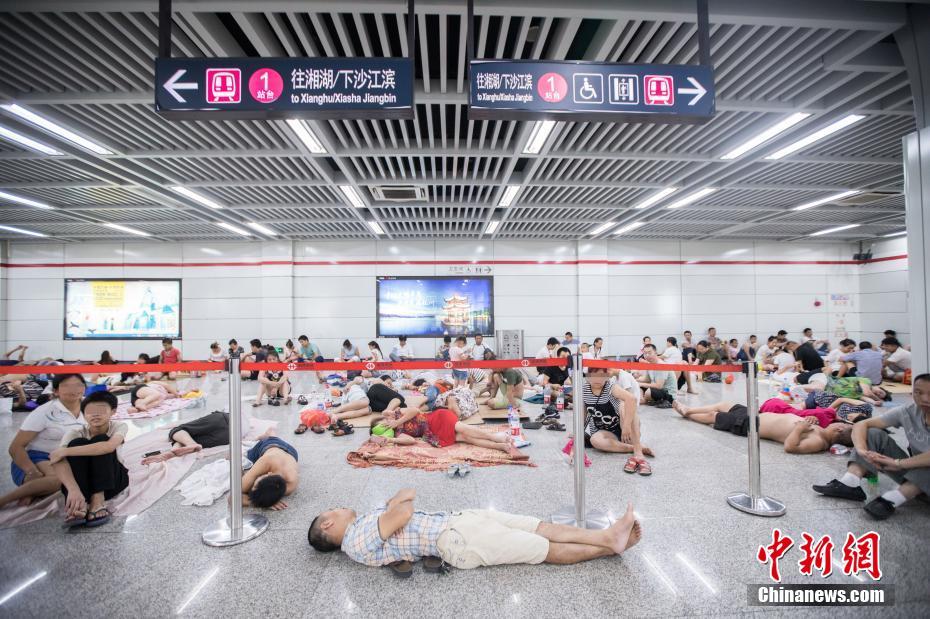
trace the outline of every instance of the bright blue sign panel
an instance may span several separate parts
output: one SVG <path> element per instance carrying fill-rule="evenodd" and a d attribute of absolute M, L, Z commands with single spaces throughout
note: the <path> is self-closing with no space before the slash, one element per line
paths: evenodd
<path fill-rule="evenodd" d="M 299 58 L 169 58 L 156 60 L 156 111 L 171 118 L 241 118 L 245 119 L 302 118 L 413 118 L 413 63 L 407 58 Z"/>
<path fill-rule="evenodd" d="M 470 63 L 470 100 L 469 117 L 477 119 L 550 119 L 670 123 L 702 123 L 712 118 L 715 112 L 713 73 L 709 67 L 693 65 L 667 65 L 572 62 L 475 60 Z"/>

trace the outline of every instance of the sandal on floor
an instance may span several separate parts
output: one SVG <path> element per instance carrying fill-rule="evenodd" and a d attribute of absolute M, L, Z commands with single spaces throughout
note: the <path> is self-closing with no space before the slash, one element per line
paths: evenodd
<path fill-rule="evenodd" d="M 442 559 L 438 557 L 429 556 L 422 559 L 423 571 L 427 573 L 431 573 L 443 575 L 449 573 L 450 569 L 449 565 L 445 563 Z"/>
<path fill-rule="evenodd" d="M 640 460 L 634 457 L 629 457 L 624 466 L 623 471 L 631 474 L 637 472 L 640 466 Z"/>
<path fill-rule="evenodd" d="M 66 529 L 70 529 L 80 527 L 86 525 L 87 521 L 87 513 L 83 516 L 76 516 L 68 518 L 64 521 L 62 528 Z"/>
<path fill-rule="evenodd" d="M 556 423 L 547 424 L 545 429 L 552 431 L 565 431 L 565 425 L 561 423 L 556 422 Z"/>
<path fill-rule="evenodd" d="M 299 424 L 295 430 L 294 431 L 295 434 L 302 434 L 306 432 L 308 428 L 305 424 Z"/>
<path fill-rule="evenodd" d="M 651 467 L 647 461 L 643 459 L 638 459 L 638 467 L 637 471 L 640 475 L 644 476 L 648 476 L 652 474 L 652 470 Z"/>
<path fill-rule="evenodd" d="M 398 561 L 387 565 L 386 567 L 390 569 L 396 577 L 403 579 L 411 577 L 413 572 L 413 565 L 408 561 L 404 560 L 402 561 Z"/>
<path fill-rule="evenodd" d="M 309 404 L 308 403 L 308 399 L 304 396 L 302 395 L 298 397 L 297 402 L 301 406 Z"/>
<path fill-rule="evenodd" d="M 252 405 L 252 407 L 258 407 L 262 405 L 260 402 L 253 402 Z"/>
<path fill-rule="evenodd" d="M 317 434 L 322 434 L 325 432 L 325 428 L 321 425 L 319 424 L 315 424 L 309 429 L 313 432 Z"/>
<path fill-rule="evenodd" d="M 84 526 L 91 528 L 101 526 L 109 522 L 111 518 L 111 515 L 108 509 L 105 507 L 92 512 L 88 512 L 88 518 Z M 103 512 L 103 516 L 98 516 L 101 512 Z M 93 515 L 93 519 L 89 517 Z"/>

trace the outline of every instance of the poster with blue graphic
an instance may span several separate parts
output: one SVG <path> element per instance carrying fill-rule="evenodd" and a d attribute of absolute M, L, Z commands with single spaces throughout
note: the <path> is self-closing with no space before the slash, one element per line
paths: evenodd
<path fill-rule="evenodd" d="M 472 336 L 478 334 L 492 336 L 494 332 L 493 315 L 493 277 L 377 277 L 377 337 L 395 337 L 403 335 L 413 338 L 430 338 L 463 335 Z"/>
<path fill-rule="evenodd" d="M 143 280 L 117 279 L 86 280 L 81 279 L 67 279 L 65 283 L 65 306 L 64 339 L 156 339 L 181 337 L 181 281 L 177 279 L 163 280 L 159 279 Z"/>

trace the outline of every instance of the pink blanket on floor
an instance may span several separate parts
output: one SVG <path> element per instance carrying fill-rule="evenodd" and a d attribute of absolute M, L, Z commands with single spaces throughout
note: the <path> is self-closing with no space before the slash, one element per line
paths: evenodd
<path fill-rule="evenodd" d="M 185 398 L 174 398 L 163 401 L 161 405 L 146 411 L 138 411 L 134 413 L 129 413 L 128 410 L 131 405 L 128 401 L 119 404 L 113 419 L 138 419 L 155 417 L 187 408 L 198 404 L 200 400 L 196 398 L 187 399 Z"/>
<path fill-rule="evenodd" d="M 451 464 L 466 462 L 475 467 L 483 467 L 513 464 L 533 467 L 538 466 L 528 460 L 516 460 L 504 452 L 474 445 L 459 443 L 443 448 L 435 448 L 422 441 L 412 446 L 380 446 L 368 441 L 347 455 L 347 460 L 353 467 L 364 468 L 375 466 L 414 468 L 429 471 L 438 471 L 447 469 Z"/>
<path fill-rule="evenodd" d="M 154 451 L 167 451 L 171 446 L 168 440 L 168 433 L 171 428 L 160 428 L 132 439 L 119 448 L 119 457 L 128 470 L 129 488 L 107 503 L 112 515 L 127 516 L 143 512 L 174 487 L 190 470 L 197 460 L 226 452 L 228 446 L 219 446 L 146 466 L 141 464 L 144 454 Z M 42 519 L 54 514 L 64 515 L 64 497 L 59 491 L 26 507 L 10 505 L 0 509 L 0 528 L 6 528 Z M 252 440 L 269 428 L 276 427 L 278 422 L 252 418 L 250 431 L 244 440 Z"/>

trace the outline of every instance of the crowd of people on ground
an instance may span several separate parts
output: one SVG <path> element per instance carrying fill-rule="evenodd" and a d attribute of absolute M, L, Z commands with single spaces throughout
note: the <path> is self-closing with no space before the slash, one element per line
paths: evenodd
<path fill-rule="evenodd" d="M 584 445 L 602 452 L 628 454 L 622 469 L 629 474 L 652 475 L 654 451 L 642 442 L 642 405 L 673 409 L 685 419 L 740 436 L 749 434 L 750 415 L 747 406 L 730 401 L 687 407 L 680 396 L 697 391 L 698 383 L 726 382 L 717 365 L 753 362 L 770 391 L 759 408 L 759 436 L 782 444 L 788 454 L 818 453 L 839 445 L 853 447 L 845 474 L 813 489 L 823 495 L 862 502 L 867 499 L 860 486 L 863 476 L 883 472 L 898 485 L 864 505 L 874 518 L 887 518 L 906 501 L 930 492 L 930 374 L 911 375 L 910 351 L 888 330 L 877 349 L 871 342 L 844 338 L 833 347 L 806 328 L 795 341 L 783 330 L 761 342 L 753 335 L 743 340 L 720 338 L 712 327 L 700 340 L 687 330 L 680 337 L 669 336 L 661 352 L 648 336 L 633 359 L 653 367 L 630 371 L 587 366 L 580 394 L 573 393 L 572 374 L 566 364 L 507 369 L 453 368 L 449 374 L 428 370 L 316 372 L 317 379 L 337 400 L 322 419 L 313 406 L 303 411 L 295 433 L 332 431 L 336 437 L 352 433 L 351 420 L 375 414 L 368 427 L 374 444 L 405 446 L 422 441 L 439 448 L 461 442 L 503 452 L 515 459 L 525 459 L 508 434 L 464 424 L 482 406 L 519 409 L 529 399 L 540 397 L 546 406 L 536 423 L 564 431 L 556 401 L 566 406 L 580 397 L 585 411 Z M 0 497 L 0 505 L 25 504 L 60 490 L 65 496 L 66 526 L 97 527 L 111 519 L 107 502 L 129 486 L 128 470 L 117 454 L 129 430 L 124 422 L 112 420 L 119 402 L 111 388 L 129 387 L 131 411 L 146 410 L 180 394 L 175 385 L 177 371 L 106 372 L 106 366 L 117 363 L 106 350 L 95 363 L 101 370 L 90 374 L 16 375 L 15 365 L 25 364 L 26 346 L 18 346 L 5 355 L 7 374 L 0 378 L 0 397 L 13 398 L 16 409 L 30 411 L 9 447 L 14 490 Z M 323 551 L 340 548 L 355 560 L 374 566 L 432 555 L 460 568 L 516 561 L 569 563 L 623 551 L 638 540 L 642 527 L 628 514 L 604 538 L 581 539 L 527 517 L 473 513 L 466 520 L 447 514 L 441 517 L 412 510 L 413 494 L 403 490 L 381 510 L 361 516 L 346 509 L 319 514 L 307 535 L 312 546 Z M 281 510 L 298 485 L 297 449 L 267 431 L 246 454 L 253 465 L 242 477 L 243 505 Z M 149 465 L 229 442 L 229 414 L 217 411 L 172 428 L 169 451 L 149 455 L 141 464 Z M 247 362 L 324 362 L 320 348 L 303 335 L 279 348 L 251 339 L 248 351 L 231 338 L 225 351 L 216 341 L 210 347 L 209 361 L 222 362 L 234 355 Z M 291 404 L 294 391 L 288 369 L 244 370 L 240 378 L 259 383 L 253 406 Z M 563 339 L 550 337 L 531 359 L 606 358 L 603 337 L 585 343 L 567 331 Z M 409 361 L 417 358 L 403 335 L 385 356 L 378 341 L 369 341 L 366 355 L 347 338 L 332 361 Z M 477 336 L 445 337 L 434 358 L 448 361 L 493 360 L 494 352 Z M 913 402 L 880 415 L 873 413 L 892 399 L 882 381 L 913 384 Z M 183 362 L 181 350 L 167 337 L 157 355 L 140 354 L 135 365 Z M 493 559 L 457 554 L 461 547 L 483 548 L 494 532 L 503 548 Z M 906 450 L 886 432 L 900 427 L 907 441 Z M 42 359 L 32 365 L 63 365 L 64 360 Z M 372 531 L 382 534 L 373 544 Z M 297 403 L 309 403 L 302 393 Z"/>

